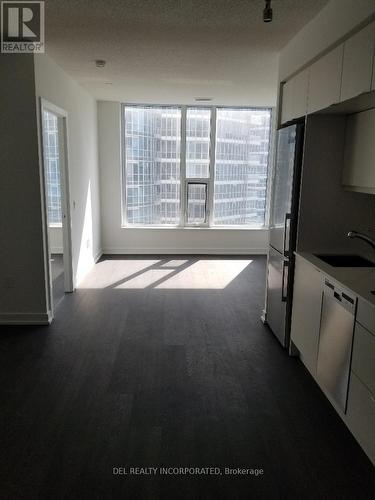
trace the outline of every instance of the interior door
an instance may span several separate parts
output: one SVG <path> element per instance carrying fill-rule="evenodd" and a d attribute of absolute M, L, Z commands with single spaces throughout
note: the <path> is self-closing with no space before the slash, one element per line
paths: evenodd
<path fill-rule="evenodd" d="M 270 226 L 270 245 L 281 253 L 284 253 L 284 240 L 288 238 L 288 233 L 290 225 L 292 200 L 296 142 L 296 136 L 297 124 L 278 130 L 278 138 L 276 162 L 274 178 Z"/>
<path fill-rule="evenodd" d="M 267 323 L 282 345 L 285 346 L 286 338 L 286 318 L 288 270 L 289 261 L 279 252 L 271 247 L 270 247 L 268 263 L 267 304 Z"/>

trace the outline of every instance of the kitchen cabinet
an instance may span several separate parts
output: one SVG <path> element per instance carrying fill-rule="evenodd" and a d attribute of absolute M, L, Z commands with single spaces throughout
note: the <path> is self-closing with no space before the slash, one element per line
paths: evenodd
<path fill-rule="evenodd" d="M 308 113 L 312 113 L 330 106 L 340 101 L 340 92 L 342 72 L 343 52 L 343 43 L 311 65 L 310 72 L 308 102 Z"/>
<path fill-rule="evenodd" d="M 375 464 L 375 397 L 367 387 L 362 383 L 353 371 L 350 379 L 347 411 L 345 420 L 348 427 L 357 440 L 369 457 L 371 461 Z"/>
<path fill-rule="evenodd" d="M 346 422 L 349 428 L 369 457 L 375 465 L 375 330 L 371 332 L 356 322 L 354 337 L 352 360 L 352 369 L 349 388 Z M 367 304 L 372 311 L 372 319 L 374 316 L 375 308 Z M 364 316 L 366 318 L 369 311 L 365 311 Z"/>
<path fill-rule="evenodd" d="M 375 170 L 374 166 L 375 150 L 375 143 L 373 133 L 375 126 L 375 109 L 369 110 L 354 114 L 347 117 L 344 154 L 344 166 L 342 183 L 347 189 L 364 193 L 375 194 Z"/>
<path fill-rule="evenodd" d="M 357 312 L 356 320 L 364 327 L 375 335 L 375 306 L 371 304 L 365 300 L 359 297 L 358 301 Z"/>
<path fill-rule="evenodd" d="M 309 67 L 299 73 L 283 85 L 283 93 L 281 117 L 281 124 L 287 123 L 288 121 L 305 116 L 307 112 L 308 82 L 309 76 Z"/>
<path fill-rule="evenodd" d="M 365 384 L 372 393 L 375 394 L 375 334 L 371 333 L 356 322 L 354 337 L 352 360 L 352 370 L 361 381 L 361 382 Z"/>
<path fill-rule="evenodd" d="M 296 260 L 294 283 L 293 303 L 291 329 L 291 339 L 293 343 L 299 351 L 301 359 L 314 378 L 316 374 L 321 308 L 323 280 L 323 275 L 312 265 L 297 255 Z"/>
<path fill-rule="evenodd" d="M 282 95 L 281 119 L 281 124 L 285 124 L 293 118 L 293 80 L 289 80 L 283 84 Z"/>
<path fill-rule="evenodd" d="M 321 327 L 329 319 L 331 333 L 340 332 L 340 337 L 333 336 L 332 364 L 327 363 L 328 373 L 331 377 L 336 361 L 341 365 L 344 358 L 350 359 L 350 354 L 346 349 L 346 356 L 340 344 L 345 330 L 341 313 L 334 311 L 333 317 L 324 316 L 323 289 L 327 286 L 327 282 L 335 287 L 334 292 L 338 292 L 338 286 L 334 279 L 304 257 L 296 255 L 295 275 L 291 329 L 291 340 L 298 350 L 302 361 L 308 369 L 361 446 L 375 465 L 375 306 L 358 296 L 358 301 L 351 360 L 346 409 L 340 406 L 322 381 L 319 370 L 320 355 L 319 346 L 319 338 L 324 341 L 324 334 Z M 341 288 L 346 293 L 341 295 L 341 304 L 343 297 L 346 301 L 354 292 Z M 345 386 L 337 385 L 338 388 L 346 387 L 348 377 L 345 377 Z M 350 330 L 353 332 L 353 322 Z"/>
<path fill-rule="evenodd" d="M 307 112 L 308 87 L 309 77 L 309 67 L 296 75 L 293 79 L 293 118 L 299 118 L 305 116 Z"/>
<path fill-rule="evenodd" d="M 373 64 L 375 40 L 375 21 L 347 40 L 344 44 L 343 69 L 342 75 L 341 102 L 354 97 L 371 90 L 371 85 Z"/>

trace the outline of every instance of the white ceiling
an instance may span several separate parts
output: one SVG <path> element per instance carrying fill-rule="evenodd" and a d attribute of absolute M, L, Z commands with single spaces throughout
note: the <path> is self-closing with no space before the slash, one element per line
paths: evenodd
<path fill-rule="evenodd" d="M 272 23 L 262 23 L 263 0 L 57 0 L 46 0 L 46 50 L 65 71 L 78 81 L 98 99 L 115 100 L 130 102 L 175 102 L 184 103 L 193 102 L 195 97 L 212 97 L 215 103 L 230 104 L 274 104 L 276 89 L 277 53 L 329 0 L 272 0 L 274 19 Z M 95 68 L 94 59 L 105 59 L 107 63 L 104 69 Z"/>

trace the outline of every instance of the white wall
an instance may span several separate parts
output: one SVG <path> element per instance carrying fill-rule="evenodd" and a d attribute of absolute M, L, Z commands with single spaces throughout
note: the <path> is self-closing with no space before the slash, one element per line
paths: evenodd
<path fill-rule="evenodd" d="M 345 37 L 353 30 L 366 21 L 369 17 L 375 13 L 375 4 L 374 0 L 331 0 L 308 24 L 304 26 L 296 36 L 284 47 L 280 53 L 279 64 L 279 77 L 281 81 L 285 79 Z"/>
<path fill-rule="evenodd" d="M 97 145 L 97 110 L 96 101 L 79 85 L 64 72 L 51 58 L 44 54 L 35 56 L 35 75 L 36 97 L 41 97 L 68 112 L 68 157 L 69 165 L 72 231 L 73 273 L 75 284 L 78 284 L 87 272 L 93 265 L 96 257 L 101 251 L 99 181 Z"/>
<path fill-rule="evenodd" d="M 24 55 L 0 55 L 0 196 L 0 323 L 48 323 L 43 244 L 42 229 L 42 218 L 39 161 L 37 133 L 37 121 L 34 78 L 34 65 L 32 56 Z"/>
<path fill-rule="evenodd" d="M 98 102 L 98 126 L 101 202 L 102 240 L 103 253 L 265 253 L 268 242 L 268 230 L 204 229 L 184 228 L 180 229 L 172 228 L 159 229 L 155 228 L 146 229 L 121 227 L 121 177 L 120 128 L 120 117 L 121 105 L 117 102 Z"/>

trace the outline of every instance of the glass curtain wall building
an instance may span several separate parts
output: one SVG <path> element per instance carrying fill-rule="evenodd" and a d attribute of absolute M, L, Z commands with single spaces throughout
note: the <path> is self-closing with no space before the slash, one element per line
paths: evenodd
<path fill-rule="evenodd" d="M 211 108 L 188 108 L 186 110 L 186 179 L 207 181 L 207 185 L 187 184 L 187 193 L 183 192 L 187 209 L 186 223 L 203 223 L 208 202 L 208 190 L 214 190 L 212 224 L 220 226 L 237 226 L 262 227 L 265 220 L 268 162 L 270 139 L 271 109 L 240 109 L 218 108 L 216 112 L 216 136 L 214 169 L 210 172 L 211 136 Z M 125 152 L 124 174 L 125 184 L 124 222 L 136 225 L 178 225 L 182 220 L 180 156 L 181 140 L 181 107 L 150 107 L 124 106 Z"/>
<path fill-rule="evenodd" d="M 179 108 L 145 107 L 125 107 L 125 144 L 126 166 L 125 172 L 126 180 L 126 217 L 129 224 L 138 224 L 161 225 L 165 224 L 178 225 L 180 220 L 180 134 L 181 112 Z"/>
<path fill-rule="evenodd" d="M 242 109 L 217 109 L 216 148 L 214 182 L 214 225 L 242 225 L 263 226 L 265 218 L 270 130 L 270 110 Z"/>
<path fill-rule="evenodd" d="M 44 110 L 43 115 L 43 142 L 44 152 L 45 174 L 47 197 L 47 215 L 49 225 L 62 225 L 61 195 L 61 186 L 58 141 L 58 119 L 56 115 L 48 111 Z"/>

